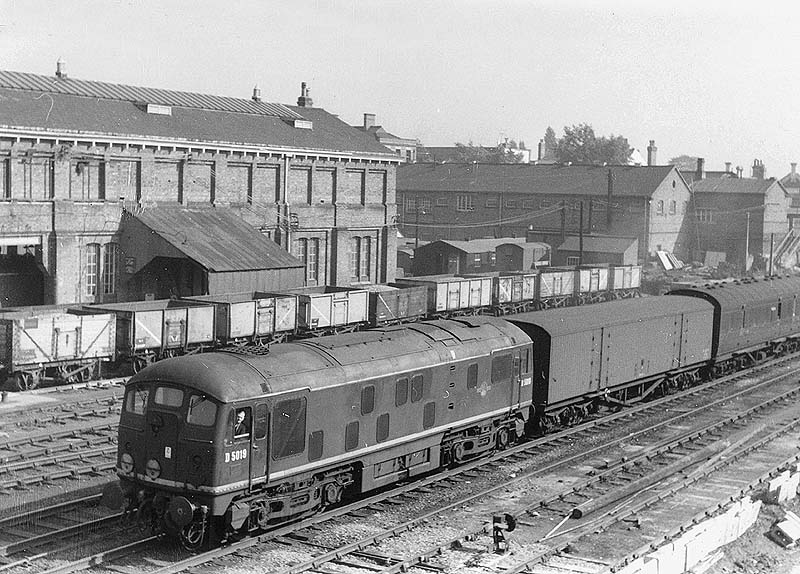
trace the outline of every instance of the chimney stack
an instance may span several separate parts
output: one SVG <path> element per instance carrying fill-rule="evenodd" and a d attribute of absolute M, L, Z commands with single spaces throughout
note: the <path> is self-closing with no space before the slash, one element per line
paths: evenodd
<path fill-rule="evenodd" d="M 306 82 L 301 82 L 301 95 L 296 102 L 299 107 L 313 107 L 313 101 L 309 94 L 310 94 L 310 90 L 307 86 Z"/>
<path fill-rule="evenodd" d="M 736 169 L 737 178 L 740 178 L 740 180 L 743 176 L 743 169 L 741 166 L 737 166 Z"/>
<path fill-rule="evenodd" d="M 261 102 L 261 91 L 257 84 L 255 85 L 253 89 L 252 100 L 255 102 Z"/>
<path fill-rule="evenodd" d="M 755 159 L 753 163 L 752 170 L 752 177 L 756 179 L 763 180 L 766 174 L 764 165 L 762 160 Z"/>
<path fill-rule="evenodd" d="M 367 130 L 375 126 L 376 118 L 376 114 L 367 113 L 363 113 L 363 126 L 365 130 Z"/>
<path fill-rule="evenodd" d="M 66 63 L 63 59 L 59 58 L 57 62 L 56 76 L 61 79 L 67 79 Z"/>
<path fill-rule="evenodd" d="M 730 173 L 731 171 L 732 162 L 725 162 L 725 171 L 726 173 Z"/>
<path fill-rule="evenodd" d="M 791 175 L 794 176 L 796 175 L 796 169 L 797 163 L 795 162 L 793 162 L 789 165 L 791 165 Z"/>
<path fill-rule="evenodd" d="M 705 178 L 704 158 L 697 158 L 697 164 L 695 177 L 698 181 Z"/>
<path fill-rule="evenodd" d="M 652 166 L 656 165 L 656 156 L 657 148 L 654 140 L 650 140 L 649 144 L 647 148 L 647 165 Z"/>
<path fill-rule="evenodd" d="M 538 144 L 538 161 L 542 161 L 543 160 L 546 153 L 546 147 L 544 139 L 540 139 L 539 143 Z"/>

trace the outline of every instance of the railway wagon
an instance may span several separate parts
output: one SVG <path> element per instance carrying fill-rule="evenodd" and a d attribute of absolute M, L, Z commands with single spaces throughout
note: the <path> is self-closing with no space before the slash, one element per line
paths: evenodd
<path fill-rule="evenodd" d="M 678 289 L 670 292 L 668 296 L 686 296 L 701 299 L 710 303 L 714 310 L 713 320 L 714 342 L 712 353 L 716 357 L 715 370 L 718 374 L 739 369 L 776 355 L 800 349 L 800 309 L 797 304 L 800 293 L 800 277 L 771 277 Z"/>
<path fill-rule="evenodd" d="M 483 277 L 490 277 L 492 281 L 491 302 L 492 311 L 494 315 L 502 315 L 533 310 L 537 308 L 537 296 L 538 274 L 534 272 L 493 272 L 481 274 L 467 274 L 463 276 L 468 278 Z"/>
<path fill-rule="evenodd" d="M 182 354 L 201 351 L 214 345 L 215 337 L 215 312 L 213 304 L 183 300 L 164 299 L 158 300 L 94 305 L 85 308 L 113 313 L 117 322 L 116 349 L 118 359 L 129 360 L 135 373 L 154 361 Z"/>
<path fill-rule="evenodd" d="M 290 294 L 297 297 L 297 330 L 299 335 L 318 336 L 340 332 L 347 332 L 360 329 L 368 325 L 368 305 L 369 299 L 368 292 L 364 289 L 330 286 L 313 286 L 288 290 L 283 294 Z M 256 293 L 257 296 L 267 295 L 276 296 L 281 294 L 271 293 Z"/>
<path fill-rule="evenodd" d="M 583 266 L 576 268 L 575 297 L 576 304 L 584 304 L 601 302 L 609 299 L 610 277 L 612 268 L 609 266 Z"/>
<path fill-rule="evenodd" d="M 609 294 L 611 299 L 636 297 L 640 293 L 641 283 L 641 266 L 637 265 L 613 265 L 609 278 L 610 283 L 609 288 Z"/>
<path fill-rule="evenodd" d="M 574 268 L 543 268 L 539 270 L 538 295 L 539 306 L 544 309 L 563 307 L 573 304 L 576 291 L 576 277 Z"/>
<path fill-rule="evenodd" d="M 368 285 L 369 299 L 369 310 L 368 317 L 370 326 L 380 326 L 405 322 L 412 322 L 424 318 L 428 311 L 427 302 L 427 287 L 396 283 Z"/>
<path fill-rule="evenodd" d="M 297 327 L 297 295 L 271 295 L 255 292 L 238 293 L 185 297 L 181 299 L 214 304 L 215 311 L 216 345 L 242 344 L 261 344 L 269 342 L 278 342 L 295 334 Z"/>
<path fill-rule="evenodd" d="M 151 365 L 127 381 L 119 428 L 118 473 L 121 484 L 107 488 L 104 499 L 110 507 L 127 501 L 129 511 L 138 508 L 138 516 L 179 536 L 187 547 L 196 548 L 205 539 L 256 529 L 312 512 L 339 501 L 343 495 L 363 492 L 501 447 L 523 433 L 531 401 L 530 340 L 517 327 L 495 318 L 472 317 L 457 321 L 433 321 L 273 345 L 268 354 L 220 353 L 174 358 Z"/>
<path fill-rule="evenodd" d="M 533 340 L 534 356 L 533 400 L 537 422 L 546 427 L 556 423 L 568 423 L 582 418 L 602 401 L 623 404 L 639 401 L 658 389 L 665 391 L 670 387 L 699 380 L 702 368 L 712 359 L 713 323 L 713 308 L 710 303 L 697 298 L 676 296 L 621 300 L 587 306 L 569 307 L 508 316 L 507 320 L 521 329 Z"/>
<path fill-rule="evenodd" d="M 0 311 L 0 382 L 5 383 L 10 377 L 13 388 L 20 390 L 34 389 L 47 379 L 57 382 L 74 382 L 92 379 L 99 374 L 101 363 L 113 360 L 115 351 L 116 320 L 114 314 L 99 312 L 83 313 L 65 306 L 38 306 L 32 307 L 11 308 Z"/>
<path fill-rule="evenodd" d="M 487 311 L 492 306 L 492 277 L 484 274 L 464 277 L 445 274 L 403 278 L 397 278 L 397 284 L 425 286 L 427 291 L 428 318 L 438 318 L 478 314 Z"/>

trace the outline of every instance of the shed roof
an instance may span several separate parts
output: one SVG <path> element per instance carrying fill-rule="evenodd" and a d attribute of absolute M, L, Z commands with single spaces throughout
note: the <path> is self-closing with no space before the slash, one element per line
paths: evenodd
<path fill-rule="evenodd" d="M 781 185 L 773 179 L 737 178 L 724 177 L 722 178 L 711 178 L 696 180 L 691 185 L 692 191 L 696 193 L 721 193 L 744 194 L 754 194 L 763 195 L 775 184 Z"/>
<path fill-rule="evenodd" d="M 159 205 L 158 208 L 147 209 L 132 215 L 170 244 L 210 272 L 223 272 L 303 267 L 303 263 L 249 225 L 230 208 L 212 207 L 201 208 L 167 207 Z"/>
<path fill-rule="evenodd" d="M 583 251 L 597 253 L 623 253 L 630 248 L 637 238 L 623 237 L 584 236 L 583 241 Z M 567 236 L 565 240 L 558 248 L 559 251 L 578 251 L 580 248 L 580 238 L 576 236 Z"/>
<path fill-rule="evenodd" d="M 547 251 L 551 248 L 549 244 L 541 242 L 523 242 L 525 243 L 509 242 L 507 241 L 497 246 L 498 248 L 507 246 L 511 248 L 517 248 L 523 251 L 532 251 L 543 250 Z"/>
<path fill-rule="evenodd" d="M 349 125 L 322 109 L 256 102 L 244 99 L 43 76 L 16 72 L 0 71 L 0 128 L 37 131 L 64 137 L 71 135 L 102 137 L 139 138 L 190 144 L 218 144 L 321 151 L 346 155 L 378 156 L 388 161 L 399 162 L 399 158 L 370 135 Z M 146 104 L 171 106 L 170 115 L 148 113 Z M 299 119 L 311 121 L 311 129 L 295 127 L 292 122 Z"/>
<path fill-rule="evenodd" d="M 608 174 L 613 174 L 613 195 L 650 197 L 671 173 L 680 181 L 682 181 L 674 166 L 608 166 L 552 164 L 548 165 L 527 164 L 418 163 L 399 166 L 397 172 L 397 190 L 402 192 L 415 191 L 490 192 L 506 192 L 540 194 L 577 195 L 608 195 Z"/>
<path fill-rule="evenodd" d="M 424 248 L 436 248 L 436 244 L 445 244 L 469 254 L 494 252 L 498 245 L 513 243 L 525 244 L 525 238 L 501 238 L 497 239 L 475 239 L 467 241 L 453 240 L 438 240 L 429 244 Z"/>

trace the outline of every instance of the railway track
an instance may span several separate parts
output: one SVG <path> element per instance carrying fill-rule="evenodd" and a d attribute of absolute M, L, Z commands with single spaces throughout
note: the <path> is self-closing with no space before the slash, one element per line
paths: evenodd
<path fill-rule="evenodd" d="M 720 398 L 711 399 L 722 381 L 714 381 L 683 394 L 673 395 L 517 446 L 495 455 L 410 484 L 406 484 L 301 522 L 231 544 L 197 556 L 179 557 L 173 547 L 168 564 L 154 570 L 160 573 L 174 572 L 256 551 L 260 567 L 283 572 L 305 572 L 332 561 L 339 566 L 366 560 L 374 571 L 386 568 L 415 568 L 443 570 L 428 563 L 431 553 L 442 555 L 443 548 L 479 539 L 486 519 L 499 509 L 516 506 L 521 499 L 554 500 L 578 491 L 581 479 L 595 485 L 608 483 L 598 478 L 630 471 L 633 451 L 640 462 L 656 456 L 686 457 L 681 451 L 708 448 L 702 441 L 720 442 L 720 433 L 742 432 L 733 426 L 768 409 L 785 408 L 785 402 L 798 400 L 797 369 L 774 376 L 763 376 L 767 366 L 761 366 L 762 380 L 754 380 L 754 371 L 727 378 L 726 390 L 733 391 Z M 51 572 L 67 572 L 110 561 L 141 572 L 154 571 L 153 563 L 164 564 L 164 557 L 144 558 L 153 551 L 158 557 L 166 552 L 162 545 L 151 545 L 146 552 L 138 545 L 136 558 L 124 549 L 106 550 L 74 562 L 66 562 Z M 413 537 L 437 541 L 431 550 L 412 552 L 416 557 L 410 559 L 408 544 L 403 541 L 410 531 Z M 454 521 L 444 517 L 462 512 L 469 505 L 475 518 L 471 527 L 453 528 Z M 545 514 L 562 516 L 564 510 L 551 502 Z M 416 508 L 428 508 L 410 520 L 392 517 L 414 513 Z M 388 540 L 400 545 L 389 552 L 385 548 Z M 536 522 L 553 526 L 553 520 L 543 519 Z M 292 569 L 280 569 L 287 564 L 296 564 Z M 700 406 L 687 407 L 689 399 Z M 593 470 L 594 476 L 586 479 L 585 474 Z M 531 511 L 544 517 L 543 510 Z M 689 446 L 689 440 L 701 441 Z"/>

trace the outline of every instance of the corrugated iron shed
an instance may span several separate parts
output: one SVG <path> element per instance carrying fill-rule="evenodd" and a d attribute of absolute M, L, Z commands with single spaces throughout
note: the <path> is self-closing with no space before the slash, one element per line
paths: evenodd
<path fill-rule="evenodd" d="M 156 209 L 147 209 L 132 215 L 159 236 L 210 272 L 223 272 L 291 268 L 304 268 L 303 263 L 256 230 L 229 208 L 210 207 L 206 208 L 181 208 L 160 205 Z"/>

